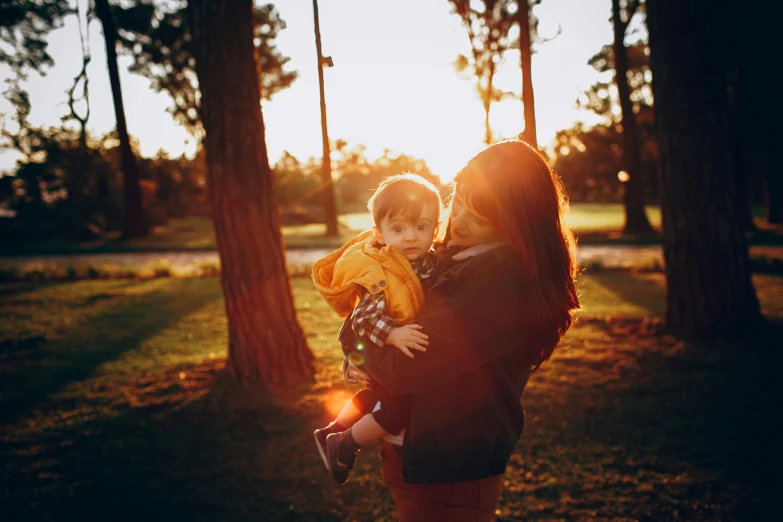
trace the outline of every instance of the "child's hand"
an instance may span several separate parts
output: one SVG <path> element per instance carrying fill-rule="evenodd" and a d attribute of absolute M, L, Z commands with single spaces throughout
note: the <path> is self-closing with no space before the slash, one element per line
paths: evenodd
<path fill-rule="evenodd" d="M 370 386 L 371 382 L 368 374 L 354 365 L 346 361 L 344 368 L 344 375 L 347 382 L 361 384 L 365 386 Z"/>
<path fill-rule="evenodd" d="M 395 329 L 391 331 L 386 340 L 386 344 L 394 346 L 399 349 L 409 357 L 413 358 L 414 356 L 409 349 L 425 352 L 428 345 L 428 336 L 420 331 L 423 327 L 416 324 L 410 324 Z"/>

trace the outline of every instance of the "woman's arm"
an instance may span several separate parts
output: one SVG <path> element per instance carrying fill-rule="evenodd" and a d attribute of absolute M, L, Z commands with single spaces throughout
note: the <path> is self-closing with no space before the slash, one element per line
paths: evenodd
<path fill-rule="evenodd" d="M 510 261 L 491 264 L 458 285 L 452 294 L 441 298 L 428 307 L 416 320 L 428 337 L 428 350 L 411 360 L 397 350 L 382 349 L 370 343 L 366 343 L 364 370 L 376 381 L 394 395 L 421 393 L 457 378 L 518 347 L 525 342 L 525 328 L 522 322 L 522 285 L 518 267 Z"/>

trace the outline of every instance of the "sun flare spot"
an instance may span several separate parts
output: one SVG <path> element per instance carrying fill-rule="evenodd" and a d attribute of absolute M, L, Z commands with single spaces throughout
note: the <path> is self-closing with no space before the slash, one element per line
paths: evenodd
<path fill-rule="evenodd" d="M 355 352 L 351 352 L 347 357 L 348 361 L 355 366 L 362 366 L 365 362 L 365 358 L 362 354 Z"/>
<path fill-rule="evenodd" d="M 347 391 L 343 390 L 336 390 L 328 393 L 324 398 L 324 408 L 330 417 L 331 418 L 335 418 L 340 412 L 346 403 L 351 398 L 351 394 Z"/>

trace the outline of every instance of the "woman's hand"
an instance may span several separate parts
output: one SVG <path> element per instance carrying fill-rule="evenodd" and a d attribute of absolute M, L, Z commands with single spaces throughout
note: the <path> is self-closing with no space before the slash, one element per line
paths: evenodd
<path fill-rule="evenodd" d="M 394 346 L 399 349 L 409 357 L 413 358 L 414 356 L 409 349 L 425 352 L 428 345 L 428 336 L 421 331 L 423 327 L 416 324 L 410 324 L 392 330 L 386 340 L 386 344 Z"/>
<path fill-rule="evenodd" d="M 353 382 L 361 384 L 368 387 L 371 383 L 369 375 L 367 373 L 350 363 L 347 363 L 345 370 L 345 377 L 348 382 Z"/>

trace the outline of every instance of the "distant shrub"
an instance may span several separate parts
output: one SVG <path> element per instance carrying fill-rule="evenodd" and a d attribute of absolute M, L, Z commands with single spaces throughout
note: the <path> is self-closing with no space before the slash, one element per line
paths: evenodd
<path fill-rule="evenodd" d="M 167 278 L 172 276 L 173 272 L 171 267 L 165 264 L 157 264 L 152 267 L 152 271 L 153 277 L 158 278 Z"/>
<path fill-rule="evenodd" d="M 220 273 L 220 267 L 219 263 L 213 262 L 203 262 L 198 264 L 195 271 L 195 275 L 199 277 L 217 277 Z"/>

